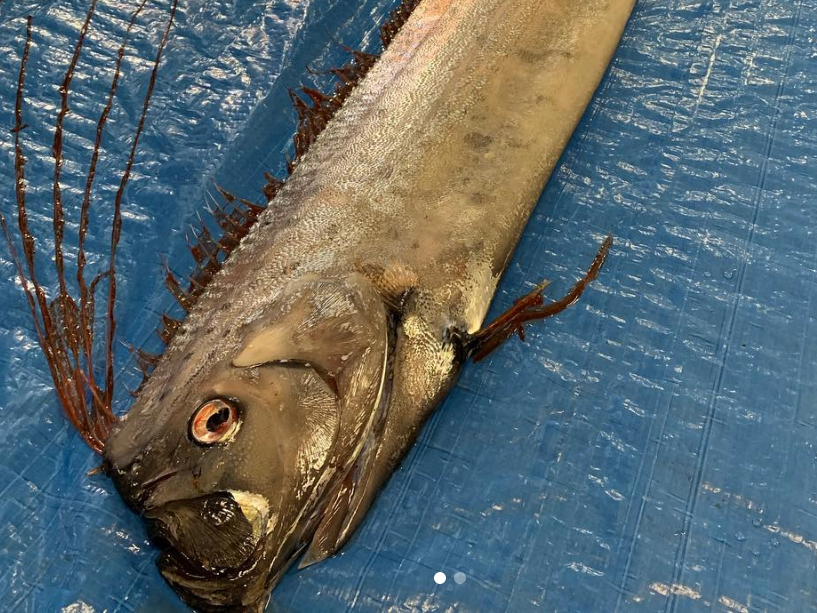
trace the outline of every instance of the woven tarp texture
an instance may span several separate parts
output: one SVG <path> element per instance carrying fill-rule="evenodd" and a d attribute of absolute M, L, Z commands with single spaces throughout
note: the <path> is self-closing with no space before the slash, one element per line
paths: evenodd
<path fill-rule="evenodd" d="M 577 305 L 476 364 L 469 364 L 342 554 L 302 571 L 290 571 L 275 591 L 269 611 L 555 611 L 564 612 L 663 611 L 817 611 L 817 303 L 817 4 L 803 0 L 639 0 L 612 65 L 545 190 L 493 303 L 491 318 L 545 277 L 553 281 L 550 293 L 558 296 L 580 277 L 607 232 L 616 239 L 604 272 Z M 125 200 L 117 313 L 121 339 L 156 350 L 158 315 L 173 304 L 163 285 L 162 256 L 176 269 L 189 269 L 184 234 L 205 210 L 215 180 L 242 196 L 258 200 L 265 170 L 282 176 L 295 118 L 286 89 L 307 82 L 307 68 L 329 68 L 347 60 L 341 45 L 375 51 L 378 28 L 394 3 L 384 0 L 181 0 Z M 184 607 L 158 574 L 144 528 L 103 476 L 85 476 L 99 462 L 61 415 L 8 251 L 0 247 L 0 611 L 42 613 L 184 611 Z M 50 210 L 53 163 L 50 151 L 62 80 L 87 7 L 86 0 L 0 0 L 0 212 L 14 218 L 13 123 L 15 92 L 28 14 L 34 23 L 24 108 L 30 216 L 44 264 L 53 245 Z M 77 69 L 66 127 L 64 183 L 67 218 L 76 220 L 95 130 L 133 0 L 101 0 Z M 149 78 L 150 64 L 170 4 L 149 1 L 133 33 L 101 157 L 88 248 L 92 271 L 105 260 L 113 199 Z M 125 411 L 140 377 L 125 345 L 117 347 L 118 411 Z"/>

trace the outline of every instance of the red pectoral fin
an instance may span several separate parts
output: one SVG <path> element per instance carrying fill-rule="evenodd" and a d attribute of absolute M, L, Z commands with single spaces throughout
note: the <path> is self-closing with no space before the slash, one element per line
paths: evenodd
<path fill-rule="evenodd" d="M 476 361 L 482 360 L 506 340 L 516 334 L 524 341 L 524 324 L 530 321 L 542 319 L 558 314 L 575 303 L 580 297 L 590 282 L 596 279 L 605 261 L 612 243 L 612 236 L 608 235 L 602 244 L 591 266 L 585 276 L 563 298 L 544 305 L 543 291 L 548 285 L 547 281 L 540 284 L 532 291 L 515 302 L 512 307 L 495 319 L 491 324 L 475 333 L 466 341 L 466 352 Z"/>

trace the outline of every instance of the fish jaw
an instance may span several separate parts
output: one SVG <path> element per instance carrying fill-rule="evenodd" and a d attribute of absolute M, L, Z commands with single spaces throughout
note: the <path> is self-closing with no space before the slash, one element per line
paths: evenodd
<path fill-rule="evenodd" d="M 160 574 L 185 603 L 198 611 L 263 611 L 273 589 L 285 572 L 309 544 L 330 498 L 329 491 L 316 491 L 295 510 L 297 497 L 288 498 L 288 503 L 271 502 L 261 495 L 235 490 L 218 491 L 208 495 L 188 498 L 174 498 L 171 493 L 179 486 L 183 492 L 184 480 L 176 481 L 179 471 L 150 479 L 148 487 L 134 487 L 128 476 L 130 471 L 113 469 L 108 461 L 108 471 L 124 500 L 145 520 L 150 538 L 160 552 L 156 562 Z M 339 471 L 328 468 L 324 478 L 330 483 Z M 282 516 L 282 507 L 290 509 L 290 514 Z"/>
<path fill-rule="evenodd" d="M 183 601 L 196 610 L 210 612 L 230 612 L 263 611 L 274 587 L 301 551 L 293 542 L 287 552 L 276 555 L 271 536 L 266 536 L 256 547 L 248 559 L 239 567 L 226 572 L 205 572 L 196 563 L 192 564 L 175 550 L 171 549 L 162 552 L 157 561 L 157 566 L 162 576 Z"/>
<path fill-rule="evenodd" d="M 245 566 L 233 572 L 219 575 L 209 574 L 189 565 L 185 559 L 173 551 L 164 552 L 157 561 L 159 572 L 165 580 L 184 602 L 196 610 L 210 612 L 230 612 L 263 611 L 272 589 L 289 564 L 284 563 L 277 572 L 269 562 L 264 548 L 259 548 Z"/>
<path fill-rule="evenodd" d="M 159 475 L 148 481 L 148 487 L 134 487 L 128 476 L 130 471 L 113 469 L 107 461 L 108 471 L 124 500 L 143 517 L 151 540 L 160 552 L 156 562 L 160 574 L 185 603 L 199 611 L 263 611 L 272 590 L 291 564 L 303 551 L 312 537 L 326 505 L 326 496 L 317 492 L 304 503 L 304 508 L 281 520 L 281 506 L 293 509 L 294 503 L 275 506 L 263 496 L 239 490 L 217 491 L 207 495 L 188 498 L 173 498 L 171 493 L 177 485 L 184 489 L 184 481 L 177 482 L 176 478 L 182 471 Z M 326 477 L 331 482 L 332 476 L 328 470 Z"/>
<path fill-rule="evenodd" d="M 224 492 L 193 499 L 175 502 L 145 511 L 145 517 L 152 532 L 154 542 L 168 542 L 177 555 L 196 561 L 203 571 L 215 574 L 223 573 L 242 566 L 252 555 L 267 533 L 270 522 L 270 507 L 264 497 L 244 492 Z"/>

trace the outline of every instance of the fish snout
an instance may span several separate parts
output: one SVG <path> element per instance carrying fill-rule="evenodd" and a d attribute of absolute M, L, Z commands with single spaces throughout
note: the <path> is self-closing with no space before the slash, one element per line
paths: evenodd
<path fill-rule="evenodd" d="M 118 465 L 113 459 L 106 458 L 104 464 L 104 470 L 111 478 L 124 501 L 138 513 L 142 514 L 153 506 L 157 506 L 156 498 L 158 491 L 165 482 L 180 474 L 186 472 L 184 467 L 168 467 L 152 466 L 145 458 L 147 453 L 140 453 L 131 462 L 123 466 Z"/>
<path fill-rule="evenodd" d="M 156 480 L 146 480 L 142 479 L 143 467 L 143 454 L 139 454 L 124 466 L 108 455 L 103 462 L 105 472 L 109 475 L 126 504 L 137 512 L 141 513 L 152 491 L 151 482 Z"/>

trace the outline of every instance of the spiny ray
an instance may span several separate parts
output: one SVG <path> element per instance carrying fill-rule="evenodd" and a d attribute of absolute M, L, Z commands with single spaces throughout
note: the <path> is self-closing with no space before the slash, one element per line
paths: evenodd
<path fill-rule="evenodd" d="M 87 283 L 84 272 L 86 264 L 85 241 L 88 229 L 93 187 L 105 124 L 111 110 L 120 75 L 122 61 L 130 34 L 147 1 L 143 0 L 131 15 L 125 35 L 119 49 L 107 100 L 97 122 L 97 130 L 80 211 L 77 266 L 78 302 L 70 292 L 66 278 L 63 246 L 65 221 L 60 179 L 63 164 L 64 122 L 70 110 L 70 88 L 98 1 L 93 0 L 85 16 L 71 59 L 60 88 L 61 105 L 56 120 L 52 150 L 54 161 L 54 179 L 52 193 L 55 269 L 58 285 L 56 297 L 51 302 L 39 281 L 36 266 L 36 243 L 28 223 L 25 171 L 26 160 L 21 141 L 25 79 L 32 38 L 32 17 L 27 18 L 26 38 L 21 61 L 15 106 L 14 146 L 15 152 L 16 206 L 19 237 L 22 243 L 22 259 L 16 248 L 5 218 L 0 214 L 0 223 L 31 311 L 37 338 L 46 358 L 60 403 L 71 422 L 94 450 L 101 453 L 108 434 L 116 419 L 112 411 L 113 385 L 113 338 L 115 327 L 113 312 L 116 291 L 115 258 L 121 227 L 121 205 L 154 87 L 158 67 L 175 17 L 177 0 L 174 0 L 153 65 L 153 71 L 139 122 L 115 200 L 108 267 Z M 108 281 L 105 357 L 105 380 L 103 386 L 95 379 L 93 357 L 95 306 L 95 294 L 102 280 Z"/>
<path fill-rule="evenodd" d="M 229 213 L 217 204 L 211 208 L 211 215 L 221 231 L 221 237 L 214 237 L 203 222 L 200 229 L 193 229 L 194 241 L 187 241 L 195 263 L 195 270 L 189 275 L 190 285 L 185 291 L 175 278 L 171 280 L 166 277 L 166 285 L 176 300 L 185 311 L 189 311 L 206 286 L 262 213 L 266 206 L 237 197 L 216 184 L 216 189 L 230 209 Z M 334 87 L 327 93 L 307 85 L 287 91 L 297 116 L 296 130 L 292 137 L 294 157 L 286 159 L 287 174 L 291 176 L 300 161 L 358 84 L 379 58 L 379 54 L 371 54 L 341 45 L 342 49 L 351 55 L 351 60 L 341 67 L 322 71 L 307 68 L 307 72 L 314 76 L 331 75 L 335 77 Z M 380 27 L 380 38 L 385 49 L 418 5 L 420 0 L 403 0 L 390 14 L 389 19 Z M 262 188 L 267 204 L 275 198 L 286 182 L 265 172 L 266 185 Z M 163 324 L 158 333 L 167 344 L 181 325 L 170 328 Z"/>
<path fill-rule="evenodd" d="M 69 419 L 90 446 L 99 453 L 115 420 L 112 410 L 114 385 L 113 348 L 116 330 L 114 311 L 117 291 L 116 254 L 121 235 L 123 199 L 154 90 L 159 67 L 177 11 L 178 0 L 172 0 L 169 15 L 158 44 L 142 109 L 113 203 L 108 265 L 88 283 L 84 274 L 87 263 L 85 244 L 89 228 L 95 178 L 105 129 L 118 87 L 124 55 L 131 32 L 148 1 L 142 0 L 132 14 L 118 52 L 106 100 L 96 125 L 96 135 L 86 178 L 79 216 L 76 281 L 79 289 L 77 299 L 70 293 L 65 271 L 64 240 L 65 223 L 61 179 L 64 157 L 64 121 L 70 111 L 69 96 L 73 78 L 99 0 L 91 0 L 59 92 L 60 102 L 53 139 L 54 177 L 52 195 L 57 295 L 50 302 L 37 276 L 35 240 L 27 222 L 25 158 L 21 143 L 23 94 L 32 36 L 32 19 L 28 17 L 17 91 L 14 134 L 17 224 L 23 252 L 17 251 L 5 218 L 0 213 L 0 222 L 33 318 L 37 339 L 45 355 L 61 405 Z M 216 205 L 211 211 L 221 236 L 213 236 L 205 223 L 193 231 L 194 240 L 189 246 L 197 266 L 187 277 L 187 288 L 167 267 L 165 284 L 184 310 L 188 311 L 267 206 L 239 198 L 216 185 L 225 205 Z M 344 66 L 327 71 L 336 81 L 329 93 L 307 86 L 289 92 L 299 120 L 293 137 L 294 157 L 286 162 L 290 174 L 379 56 L 343 47 L 353 58 Z M 104 373 L 102 383 L 95 377 L 94 362 L 95 294 L 104 280 L 108 284 L 105 298 Z M 403 0 L 379 31 L 385 49 L 420 0 Z M 181 321 L 164 314 L 158 334 L 167 346 L 182 326 Z M 146 377 L 158 361 L 159 356 L 134 349 L 135 359 Z M 268 203 L 276 197 L 286 182 L 267 173 L 264 195 Z"/>
<path fill-rule="evenodd" d="M 112 108 L 121 73 L 121 67 L 124 56 L 128 38 L 147 1 L 143 0 L 130 17 L 124 38 L 118 50 L 113 75 L 106 102 L 97 122 L 95 139 L 83 194 L 80 215 L 78 241 L 77 272 L 76 276 L 80 294 L 80 329 L 83 335 L 84 349 L 86 356 L 86 368 L 91 386 L 95 386 L 93 363 L 93 326 L 95 299 L 95 289 L 100 277 L 93 281 L 90 290 L 85 280 L 84 271 L 87 260 L 84 247 L 88 228 L 92 193 L 105 125 Z M 67 84 L 64 84 L 65 96 L 67 101 Z"/>
<path fill-rule="evenodd" d="M 110 259 L 108 268 L 109 274 L 106 337 L 106 393 L 105 400 L 109 406 L 112 400 L 114 380 L 113 357 L 113 344 L 116 326 L 114 311 L 116 292 L 115 258 L 121 232 L 121 205 L 126 186 L 129 179 L 140 137 L 144 127 L 147 114 L 157 78 L 159 65 L 168 40 L 170 31 L 174 22 L 178 4 L 178 0 L 173 0 L 168 20 L 157 49 L 146 94 L 144 100 L 140 117 L 126 165 L 114 201 L 114 214 L 111 233 Z"/>

